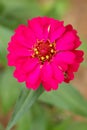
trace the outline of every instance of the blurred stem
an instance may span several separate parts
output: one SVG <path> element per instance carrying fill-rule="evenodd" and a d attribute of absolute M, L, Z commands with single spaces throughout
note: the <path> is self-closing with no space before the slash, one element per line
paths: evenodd
<path fill-rule="evenodd" d="M 27 90 L 29 91 L 25 90 L 27 91 L 24 90 L 25 91 L 24 93 L 22 89 L 22 91 L 19 96 L 17 103 L 15 107 L 15 109 L 12 116 L 10 121 L 9 122 L 7 127 L 6 130 L 11 130 L 11 129 L 17 122 L 20 118 L 22 115 L 23 117 L 23 113 L 24 115 L 26 111 L 27 112 L 38 98 L 42 93 L 44 90 L 42 86 L 41 86 L 37 89 L 39 90 L 34 91 L 30 90 L 32 91 Z"/>

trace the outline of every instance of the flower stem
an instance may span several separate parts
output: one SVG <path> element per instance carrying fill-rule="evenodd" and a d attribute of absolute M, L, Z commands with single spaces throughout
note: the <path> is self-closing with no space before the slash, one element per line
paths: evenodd
<path fill-rule="evenodd" d="M 6 129 L 7 130 L 11 130 L 11 129 L 17 122 L 20 118 L 22 115 L 23 117 L 23 113 L 24 115 L 26 111 L 27 112 L 38 98 L 42 93 L 44 90 L 42 86 L 41 86 L 37 89 L 39 90 L 34 91 L 30 90 L 32 91 L 28 92 L 29 90 L 24 92 L 22 91 L 19 96 L 19 98 L 16 105 L 15 109 L 12 115 L 11 120 L 10 120 Z"/>

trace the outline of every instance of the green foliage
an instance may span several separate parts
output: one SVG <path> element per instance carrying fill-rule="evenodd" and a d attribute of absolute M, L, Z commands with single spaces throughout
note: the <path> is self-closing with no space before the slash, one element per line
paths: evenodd
<path fill-rule="evenodd" d="M 10 130 L 17 122 L 21 117 L 22 116 L 26 113 L 24 112 L 27 112 L 35 102 L 42 93 L 43 91 L 42 85 L 38 90 L 34 91 L 30 90 L 32 91 L 30 91 L 25 88 L 25 86 L 24 86 L 22 91 L 21 91 L 18 99 L 14 110 L 13 114 L 9 123 L 6 130 Z"/>
<path fill-rule="evenodd" d="M 4 130 L 4 128 L 2 124 L 0 124 L 0 130 Z"/>
<path fill-rule="evenodd" d="M 75 121 L 77 122 L 74 121 L 70 118 L 69 118 L 65 120 L 58 125 L 55 126 L 53 130 L 86 130 L 87 128 L 87 123 L 85 122 L 79 122 Z"/>
<path fill-rule="evenodd" d="M 87 118 L 87 102 L 79 92 L 73 87 L 69 84 L 63 84 L 59 87 L 58 91 L 54 91 L 47 93 L 46 92 L 40 97 L 40 101 L 41 100 L 45 102 L 49 103 L 58 107 L 65 110 L 68 110 L 75 113 L 76 114 L 78 114 L 82 116 L 86 116 Z"/>
<path fill-rule="evenodd" d="M 17 99 L 19 92 L 19 85 L 15 79 L 13 78 L 12 74 L 12 70 L 8 69 L 6 69 L 3 74 L 4 75 L 0 75 L 1 80 L 0 83 L 0 96 L 1 100 L 2 110 L 4 113 L 7 113 L 12 106 L 14 105 L 14 101 Z"/>
<path fill-rule="evenodd" d="M 7 61 L 6 63 L 7 59 L 6 61 L 7 48 L 7 45 L 10 39 L 11 34 L 12 36 L 12 31 L 11 31 L 8 29 L 4 27 L 0 26 L 0 63 L 5 66 L 6 66 Z"/>

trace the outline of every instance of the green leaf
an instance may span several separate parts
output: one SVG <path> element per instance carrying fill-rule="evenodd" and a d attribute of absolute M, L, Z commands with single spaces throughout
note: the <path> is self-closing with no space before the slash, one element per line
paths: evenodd
<path fill-rule="evenodd" d="M 70 117 L 64 120 L 58 124 L 55 125 L 53 129 L 54 130 L 67 130 L 68 128 L 71 124 L 73 122 L 71 118 Z M 71 130 L 71 129 L 70 128 L 70 130 Z"/>
<path fill-rule="evenodd" d="M 75 121 L 70 118 L 64 120 L 60 123 L 55 125 L 53 129 L 54 130 L 87 130 L 87 122 L 82 122 L 84 121 L 81 122 Z"/>
<path fill-rule="evenodd" d="M 67 130 L 87 130 L 87 122 L 72 122 L 74 123 L 70 124 Z"/>
<path fill-rule="evenodd" d="M 23 116 L 20 120 L 21 121 L 18 121 L 16 128 L 16 130 L 30 130 L 31 122 L 31 110 Z"/>
<path fill-rule="evenodd" d="M 28 111 L 29 109 L 34 103 L 41 94 L 43 92 L 43 88 L 41 85 L 40 88 L 38 90 L 34 91 L 30 90 L 32 91 L 30 91 L 24 88 L 23 89 L 20 94 L 18 99 L 17 102 L 16 106 L 11 119 L 8 125 L 6 130 L 10 130 L 16 123 L 24 113 Z"/>
<path fill-rule="evenodd" d="M 12 36 L 12 31 L 10 31 L 10 30 L 0 26 L 0 62 L 1 64 L 6 65 L 7 61 L 6 59 L 7 49 L 7 45 L 10 39 L 11 34 Z"/>
<path fill-rule="evenodd" d="M 0 124 L 0 130 L 4 130 L 4 128 L 2 124 Z"/>
<path fill-rule="evenodd" d="M 47 124 L 47 114 L 49 113 L 46 113 L 46 109 L 45 111 L 42 105 L 41 107 L 41 103 L 40 105 L 37 101 L 34 106 L 33 106 L 31 111 L 32 117 L 31 116 L 32 121 L 30 127 L 30 129 L 28 130 L 36 130 L 34 129 L 41 130 L 46 130 Z M 42 113 L 43 113 L 43 114 L 42 115 Z"/>
<path fill-rule="evenodd" d="M 48 93 L 44 93 L 40 98 L 40 100 L 41 100 L 47 103 L 57 106 L 59 108 L 70 111 L 76 114 L 87 117 L 87 102 L 79 92 L 80 91 L 78 91 L 73 87 L 69 84 L 64 84 L 60 85 L 60 88 L 56 91 L 52 91 Z"/>
<path fill-rule="evenodd" d="M 14 0 L 8 0 L 8 3 L 7 0 L 4 0 L 2 3 L 5 8 L 4 11 L 0 17 L 0 23 L 3 25 L 12 29 L 15 29 L 18 25 L 23 23 L 27 23 L 27 20 L 31 18 L 39 15 L 40 17 L 42 14 L 42 13 L 39 7 L 39 5 L 37 1 L 33 0 L 18 0 L 12 1 Z"/>
<path fill-rule="evenodd" d="M 8 112 L 15 102 L 15 100 L 16 100 L 18 96 L 17 96 L 19 93 L 19 85 L 15 78 L 13 78 L 12 74 L 12 70 L 14 69 L 7 68 L 6 71 L 5 69 L 2 75 L 0 75 L 0 96 L 2 108 L 2 110 L 5 114 L 6 113 Z"/>

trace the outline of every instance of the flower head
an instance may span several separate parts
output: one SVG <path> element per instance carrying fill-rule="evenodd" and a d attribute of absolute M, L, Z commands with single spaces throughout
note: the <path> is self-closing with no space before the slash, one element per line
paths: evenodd
<path fill-rule="evenodd" d="M 9 53 L 7 57 L 8 57 L 8 65 L 11 66 L 15 66 L 16 70 L 14 72 L 14 77 L 16 77 L 17 78 L 19 82 L 24 82 L 25 80 L 27 88 L 30 88 L 34 90 L 38 89 L 41 83 L 46 91 L 50 91 L 51 89 L 55 90 L 58 88 L 58 84 L 62 83 L 63 81 L 68 82 L 74 78 L 74 72 L 76 72 L 77 71 L 80 64 L 83 60 L 83 51 L 76 49 L 80 46 L 81 42 L 76 32 L 71 25 L 64 26 L 62 21 L 61 23 L 61 21 L 46 17 L 37 17 L 28 21 L 28 25 L 27 26 L 23 25 L 21 25 L 15 30 L 15 34 L 12 36 L 11 40 L 8 45 L 8 49 Z"/>

